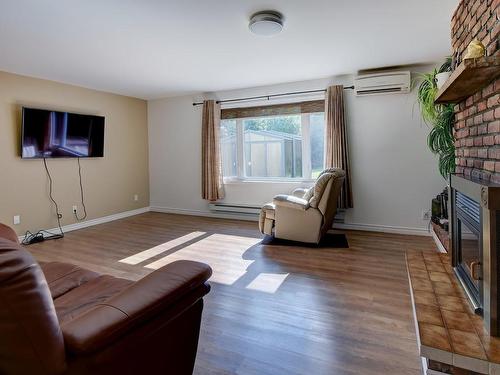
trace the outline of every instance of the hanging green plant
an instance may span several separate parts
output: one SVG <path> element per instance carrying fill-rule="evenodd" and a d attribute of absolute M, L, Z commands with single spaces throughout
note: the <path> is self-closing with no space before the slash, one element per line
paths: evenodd
<path fill-rule="evenodd" d="M 417 96 L 422 117 L 425 122 L 432 127 L 427 138 L 429 148 L 433 153 L 438 155 L 438 168 L 441 175 L 445 178 L 451 173 L 455 172 L 455 151 L 453 131 L 454 115 L 454 104 L 446 104 L 442 105 L 434 103 L 438 90 L 436 82 L 436 75 L 441 72 L 448 71 L 451 69 L 451 58 L 448 58 L 445 63 L 440 66 L 439 70 L 435 69 L 429 73 L 422 74 L 422 81 L 419 86 Z"/>
<path fill-rule="evenodd" d="M 439 155 L 438 166 L 441 175 L 446 178 L 449 173 L 453 173 L 456 167 L 455 160 L 455 150 L 453 133 L 454 111 L 454 104 L 447 104 L 445 105 L 439 106 L 434 125 L 428 135 L 428 146 L 432 152 Z"/>
<path fill-rule="evenodd" d="M 425 73 L 421 75 L 422 81 L 418 89 L 417 97 L 420 107 L 421 114 L 423 119 L 427 124 L 432 125 L 437 117 L 436 106 L 434 102 L 438 89 L 436 83 L 436 74 L 439 72 L 435 69 L 429 73 Z"/>

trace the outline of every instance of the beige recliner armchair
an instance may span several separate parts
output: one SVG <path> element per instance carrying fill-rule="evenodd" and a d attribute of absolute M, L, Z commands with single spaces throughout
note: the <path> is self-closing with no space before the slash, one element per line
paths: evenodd
<path fill-rule="evenodd" d="M 278 195 L 274 197 L 273 202 L 267 204 L 262 207 L 259 220 L 259 229 L 264 234 L 273 235 L 277 238 L 310 243 L 319 243 L 322 237 L 331 227 L 336 213 L 338 197 L 346 174 L 342 169 L 331 168 L 325 170 L 320 174 L 313 187 L 309 189 L 297 189 L 290 195 Z"/>

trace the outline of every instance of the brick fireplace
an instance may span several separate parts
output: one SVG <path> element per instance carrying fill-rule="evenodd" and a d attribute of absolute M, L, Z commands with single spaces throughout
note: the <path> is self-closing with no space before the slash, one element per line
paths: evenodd
<path fill-rule="evenodd" d="M 455 103 L 455 114 L 454 131 L 456 151 L 456 174 L 451 177 L 451 207 L 452 265 L 475 310 L 483 316 L 486 330 L 493 335 L 499 335 L 498 320 L 499 316 L 498 281 L 499 259 L 496 254 L 499 249 L 500 221 L 499 201 L 500 179 L 500 78 L 485 84 L 472 95 Z M 460 64 L 470 42 L 475 39 L 481 41 L 486 48 L 486 56 L 497 56 L 499 48 L 500 20 L 500 0 L 461 0 L 451 20 L 451 40 L 455 67 Z"/>
<path fill-rule="evenodd" d="M 500 183 L 500 78 L 476 93 L 455 105 L 455 140 L 457 163 L 456 172 L 489 181 Z M 451 23 L 451 40 L 454 58 L 460 63 L 468 45 L 473 39 L 478 39 L 486 46 L 487 56 L 499 55 L 500 15 L 500 0 L 462 0 L 454 13 Z"/>
<path fill-rule="evenodd" d="M 451 175 L 448 196 L 450 218 L 449 225 L 451 238 L 449 253 L 438 254 L 434 252 L 407 253 L 407 263 L 419 350 L 425 367 L 435 374 L 500 374 L 500 99 L 500 79 L 496 78 L 500 68 L 499 42 L 500 26 L 500 0 L 461 0 L 451 20 L 451 41 L 455 68 L 449 79 L 440 89 L 436 98 L 436 103 L 453 103 L 455 111 L 454 131 L 457 163 L 455 173 Z M 468 45 L 476 38 L 486 46 L 486 57 L 462 61 Z"/>

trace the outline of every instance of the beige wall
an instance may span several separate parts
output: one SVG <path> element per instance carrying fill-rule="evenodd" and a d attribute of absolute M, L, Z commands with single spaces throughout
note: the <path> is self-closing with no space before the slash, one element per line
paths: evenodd
<path fill-rule="evenodd" d="M 105 145 L 103 158 L 81 159 L 82 171 L 88 219 L 96 218 L 148 206 L 149 202 L 148 161 L 147 105 L 146 101 L 53 82 L 0 72 L 0 222 L 13 225 L 13 215 L 21 215 L 21 224 L 14 227 L 18 234 L 23 234 L 27 230 L 32 231 L 57 227 L 57 223 L 54 210 L 48 197 L 48 183 L 42 160 L 24 160 L 20 158 L 20 133 L 21 105 L 105 116 Z M 76 223 L 71 207 L 76 204 L 81 213 L 77 159 L 47 159 L 54 183 L 53 194 L 60 207 L 63 225 Z M 134 194 L 138 194 L 140 200 L 134 201 Z"/>

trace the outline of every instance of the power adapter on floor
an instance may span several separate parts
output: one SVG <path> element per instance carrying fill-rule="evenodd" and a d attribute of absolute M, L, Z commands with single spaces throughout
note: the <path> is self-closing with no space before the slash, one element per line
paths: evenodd
<path fill-rule="evenodd" d="M 36 243 L 43 242 L 45 239 L 42 233 L 38 233 L 29 240 L 28 244 L 31 244 L 29 245 Z"/>

